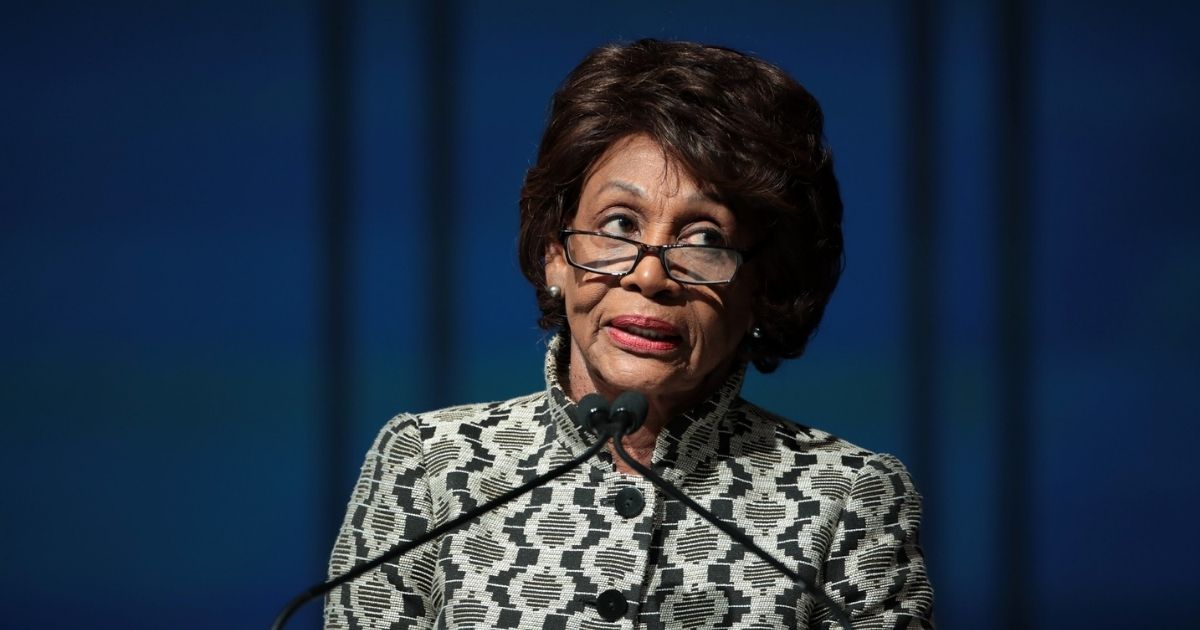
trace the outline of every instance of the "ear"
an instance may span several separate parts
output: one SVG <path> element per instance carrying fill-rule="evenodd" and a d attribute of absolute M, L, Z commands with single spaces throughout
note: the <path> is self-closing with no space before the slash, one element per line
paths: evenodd
<path fill-rule="evenodd" d="M 565 258 L 565 253 L 560 242 L 554 241 L 547 246 L 544 258 L 544 265 L 545 281 L 547 286 L 553 285 L 557 285 L 565 288 L 566 282 L 569 274 L 568 270 L 569 266 Z"/>

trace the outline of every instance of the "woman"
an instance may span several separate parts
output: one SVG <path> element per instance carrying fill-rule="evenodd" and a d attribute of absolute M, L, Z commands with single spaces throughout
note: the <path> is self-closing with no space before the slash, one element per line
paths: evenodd
<path fill-rule="evenodd" d="M 622 442 L 629 452 L 725 520 L 734 523 L 848 610 L 856 628 L 931 627 L 932 596 L 918 542 L 919 497 L 901 463 L 771 414 L 737 397 L 748 362 L 769 373 L 784 359 L 799 356 L 816 328 L 842 268 L 841 202 L 816 100 L 778 68 L 735 51 L 708 46 L 647 40 L 597 49 L 583 60 L 556 94 L 536 165 L 527 174 L 521 197 L 520 257 L 523 271 L 536 289 L 544 327 L 556 331 L 545 358 L 546 391 L 511 400 L 395 417 L 369 452 L 330 563 L 336 575 L 581 454 L 597 437 L 572 419 L 571 403 L 594 391 L 610 399 L 627 389 L 643 393 L 651 403 L 645 425 Z M 832 615 L 783 576 L 668 497 L 608 452 L 583 467 L 334 592 L 326 600 L 326 628 L 486 627 L 491 628 L 833 628 Z"/>

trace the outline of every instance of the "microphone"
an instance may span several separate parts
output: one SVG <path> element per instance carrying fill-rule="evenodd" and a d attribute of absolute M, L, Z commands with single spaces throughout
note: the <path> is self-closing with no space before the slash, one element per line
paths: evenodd
<path fill-rule="evenodd" d="M 580 423 L 603 438 L 613 437 L 619 431 L 629 434 L 639 430 L 648 412 L 648 402 L 644 396 L 634 391 L 626 391 L 617 395 L 610 408 L 609 404 L 601 395 L 593 393 L 583 397 L 576 407 L 577 413 L 586 414 L 586 418 L 579 419 Z"/>
<path fill-rule="evenodd" d="M 577 467 L 595 455 L 607 445 L 613 434 L 598 430 L 600 438 L 581 455 L 522 485 L 406 543 L 401 543 L 374 559 L 352 568 L 340 575 L 313 586 L 296 597 L 284 607 L 271 626 L 271 630 L 282 630 L 288 619 L 304 604 L 390 561 L 397 559 L 412 550 L 459 527 L 476 518 L 545 484 Z M 599 394 L 589 394 L 567 412 L 577 422 L 591 429 L 603 427 L 621 428 L 611 422 L 608 402 Z"/>
<path fill-rule="evenodd" d="M 640 428 L 648 410 L 648 402 L 642 394 L 632 391 L 620 393 L 613 402 L 610 424 L 614 427 L 613 442 L 618 455 L 631 467 L 668 495 L 682 503 L 744 547 L 788 577 L 804 592 L 811 594 L 817 602 L 826 607 L 840 625 L 847 629 L 853 630 L 848 614 L 821 590 L 815 588 L 796 572 L 758 546 L 751 538 L 736 527 L 720 520 L 677 488 L 629 455 L 622 445 L 622 438 Z"/>
<path fill-rule="evenodd" d="M 598 393 L 588 393 L 575 406 L 569 409 L 570 414 L 576 422 L 585 428 L 596 433 L 601 437 L 611 436 L 612 432 L 607 432 L 602 429 L 610 424 L 609 402 Z"/>
<path fill-rule="evenodd" d="M 613 401 L 611 415 L 611 423 L 614 428 L 613 435 L 619 434 L 624 435 L 632 434 L 641 428 L 648 413 L 648 402 L 645 396 L 635 391 L 626 391 L 619 394 Z"/>

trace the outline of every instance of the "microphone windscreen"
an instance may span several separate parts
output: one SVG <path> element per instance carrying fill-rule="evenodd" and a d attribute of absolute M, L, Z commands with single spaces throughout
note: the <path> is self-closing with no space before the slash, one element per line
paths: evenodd
<path fill-rule="evenodd" d="M 606 426 L 609 420 L 609 405 L 607 400 L 602 396 L 596 393 L 591 393 L 584 396 L 576 405 L 576 421 L 589 431 L 598 432 L 600 428 Z"/>
<path fill-rule="evenodd" d="M 611 412 L 613 423 L 619 426 L 624 426 L 626 435 L 636 432 L 642 425 L 648 412 L 648 402 L 645 396 L 638 392 L 632 390 L 623 392 L 614 399 Z"/>

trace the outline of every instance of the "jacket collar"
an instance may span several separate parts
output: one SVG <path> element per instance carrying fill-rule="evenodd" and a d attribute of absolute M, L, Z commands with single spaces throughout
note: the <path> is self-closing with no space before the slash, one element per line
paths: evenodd
<path fill-rule="evenodd" d="M 692 409 L 673 418 L 658 437 L 652 461 L 652 469 L 672 482 L 680 482 L 691 473 L 718 454 L 721 445 L 734 432 L 734 423 L 728 418 L 728 412 L 739 396 L 747 365 L 743 363 L 737 366 L 723 384 L 710 396 Z M 550 412 L 557 440 L 563 444 L 573 456 L 579 455 L 595 442 L 597 435 L 576 422 L 568 411 L 574 403 L 567 394 L 560 378 L 569 359 L 569 341 L 564 331 L 551 338 L 545 358 L 545 375 Z"/>

